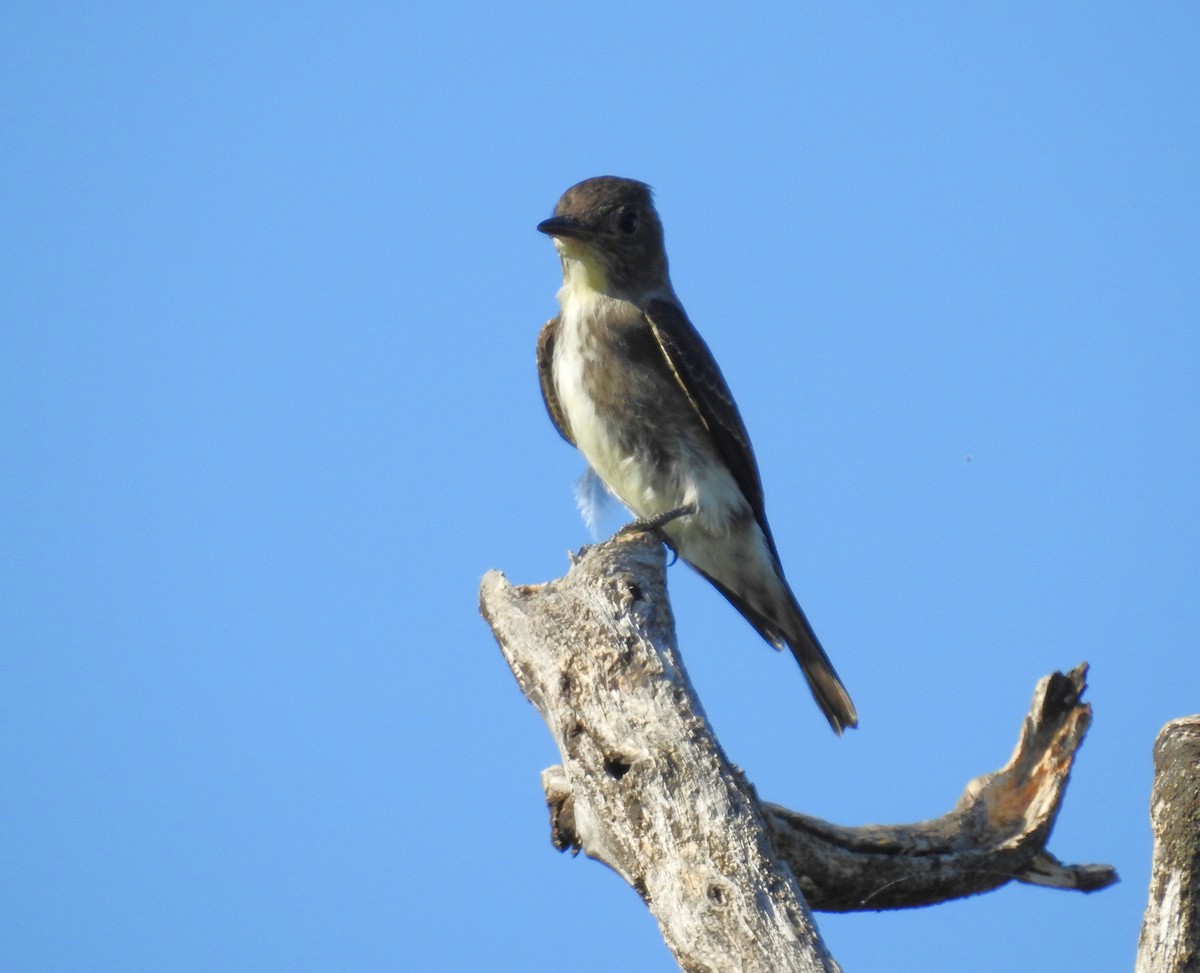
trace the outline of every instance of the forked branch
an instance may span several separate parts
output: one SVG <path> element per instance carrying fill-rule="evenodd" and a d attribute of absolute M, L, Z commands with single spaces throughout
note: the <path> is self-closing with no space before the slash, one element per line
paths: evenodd
<path fill-rule="evenodd" d="M 542 774 L 556 848 L 580 850 L 612 867 L 640 893 L 658 920 L 668 945 L 684 969 L 836 970 L 805 905 L 831 911 L 892 909 L 927 904 L 983 892 L 1013 881 L 1094 892 L 1117 880 L 1112 868 L 1102 865 L 1064 866 L 1045 850 L 1078 748 L 1090 723 L 1090 706 L 1081 701 L 1087 665 L 1041 679 L 1012 758 L 1004 768 L 971 781 L 954 809 L 942 818 L 908 825 L 843 828 L 759 800 L 751 785 L 726 758 L 708 724 L 679 657 L 665 585 L 663 550 L 652 535 L 626 534 L 582 551 L 565 578 L 539 586 L 513 587 L 496 571 L 484 577 L 479 601 L 521 689 L 544 717 L 564 761 Z"/>

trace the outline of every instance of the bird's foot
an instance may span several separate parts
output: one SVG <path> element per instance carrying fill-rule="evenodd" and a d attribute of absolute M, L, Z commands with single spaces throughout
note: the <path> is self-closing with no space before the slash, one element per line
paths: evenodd
<path fill-rule="evenodd" d="M 661 532 L 666 525 L 679 518 L 696 514 L 699 506 L 693 502 L 648 518 L 638 519 L 622 527 L 618 532 L 618 536 L 636 533 Z"/>

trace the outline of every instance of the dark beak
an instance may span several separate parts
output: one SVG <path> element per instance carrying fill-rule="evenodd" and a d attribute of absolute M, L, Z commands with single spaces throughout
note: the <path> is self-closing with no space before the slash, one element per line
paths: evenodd
<path fill-rule="evenodd" d="M 537 226 L 538 231 L 551 236 L 569 239 L 586 240 L 591 238 L 593 234 L 589 228 L 575 218 L 568 216 L 556 216 L 540 222 Z"/>

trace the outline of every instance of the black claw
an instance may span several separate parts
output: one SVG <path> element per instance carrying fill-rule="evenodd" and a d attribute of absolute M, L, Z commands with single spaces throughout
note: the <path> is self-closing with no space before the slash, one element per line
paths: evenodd
<path fill-rule="evenodd" d="M 659 531 L 668 524 L 681 517 L 693 515 L 697 512 L 697 504 L 689 503 L 650 518 L 640 519 L 627 526 L 624 530 L 646 532 Z"/>
<path fill-rule="evenodd" d="M 679 555 L 669 537 L 663 532 L 663 527 L 675 520 L 685 516 L 694 515 L 698 510 L 696 503 L 690 503 L 649 518 L 639 519 L 624 526 L 618 531 L 618 535 L 623 535 L 635 533 L 656 533 L 664 544 L 668 547 L 672 554 L 668 567 L 677 562 Z"/>

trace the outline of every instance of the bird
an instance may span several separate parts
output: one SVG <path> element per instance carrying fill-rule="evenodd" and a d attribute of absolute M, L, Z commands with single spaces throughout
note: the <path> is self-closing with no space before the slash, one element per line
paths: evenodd
<path fill-rule="evenodd" d="M 789 649 L 801 667 L 816 702 L 837 735 L 859 723 L 855 706 L 786 580 L 766 514 L 759 470 L 744 422 L 713 355 L 687 315 L 671 284 L 662 224 L 649 185 L 633 179 L 603 175 L 579 182 L 562 193 L 551 217 L 537 224 L 537 230 L 551 237 L 561 260 L 563 283 L 557 294 L 559 313 L 541 328 L 537 342 L 537 366 L 544 403 L 557 432 L 584 455 L 591 473 L 643 523 L 659 529 L 675 553 L 710 582 L 771 646 Z"/>

